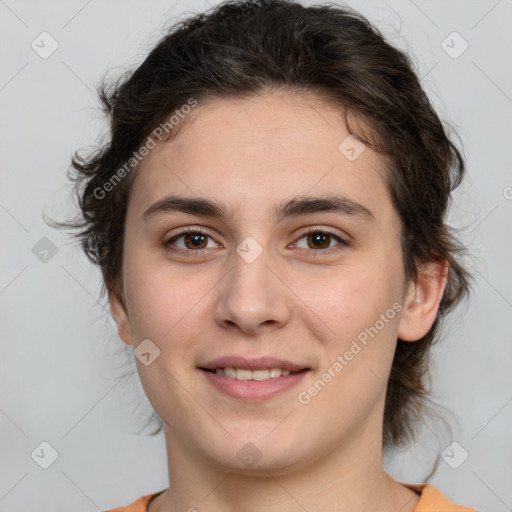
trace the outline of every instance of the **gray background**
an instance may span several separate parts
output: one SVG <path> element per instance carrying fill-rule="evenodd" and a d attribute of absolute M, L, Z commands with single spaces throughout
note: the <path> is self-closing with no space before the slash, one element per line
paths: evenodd
<path fill-rule="evenodd" d="M 97 142 L 104 128 L 97 110 L 94 88 L 105 71 L 114 68 L 114 73 L 137 65 L 159 37 L 166 20 L 207 7 L 217 2 L 127 1 L 0 1 L 0 153 L 1 157 L 0 224 L 3 245 L 0 254 L 0 512 L 43 511 L 94 511 L 127 504 L 142 495 L 167 487 L 167 469 L 163 434 L 153 438 L 138 433 L 151 410 L 138 381 L 123 377 L 124 345 L 117 337 L 103 302 L 98 303 L 101 277 L 66 234 L 51 229 L 42 221 L 42 211 L 61 219 L 74 211 L 65 175 L 73 150 Z M 432 376 L 436 401 L 450 410 L 453 435 L 445 433 L 437 423 L 426 424 L 416 446 L 386 459 L 386 467 L 395 478 L 412 483 L 421 481 L 436 456 L 455 440 L 469 456 L 461 465 L 461 447 L 447 453 L 431 481 L 452 500 L 483 510 L 512 511 L 512 428 L 511 316 L 512 310 L 512 273 L 510 269 L 512 214 L 511 132 L 512 88 L 510 58 L 512 51 L 512 0 L 434 1 L 395 0 L 387 2 L 349 2 L 388 34 L 394 44 L 411 52 L 425 87 L 442 118 L 450 121 L 462 138 L 470 176 L 455 197 L 451 217 L 474 256 L 468 260 L 476 276 L 474 296 L 447 324 L 445 340 L 435 347 Z M 57 50 L 45 60 L 30 46 L 46 30 L 58 44 Z M 48 442 L 59 456 L 48 469 L 41 468 L 41 442 Z M 470 46 L 455 59 L 465 42 L 451 33 L 457 31 Z M 41 252 L 55 246 L 56 254 Z M 52 449 L 43 445 L 46 458 Z M 52 47 L 46 38 L 45 51 Z"/>

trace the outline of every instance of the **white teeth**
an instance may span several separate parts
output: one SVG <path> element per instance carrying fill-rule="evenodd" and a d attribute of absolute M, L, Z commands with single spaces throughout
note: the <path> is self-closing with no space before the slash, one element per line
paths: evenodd
<path fill-rule="evenodd" d="M 252 373 L 252 379 L 260 381 L 264 380 L 268 380 L 270 377 L 270 373 L 268 369 L 263 369 L 261 370 L 255 370 L 248 373 Z"/>
<path fill-rule="evenodd" d="M 218 368 L 214 370 L 217 375 L 223 375 L 227 377 L 239 380 L 253 380 L 262 381 L 283 376 L 287 376 L 291 374 L 290 370 L 281 370 L 280 368 L 252 370 L 242 369 L 236 369 L 231 367 L 223 368 Z"/>
<path fill-rule="evenodd" d="M 233 368 L 229 368 L 229 367 L 224 369 L 224 375 L 230 378 L 232 378 L 236 379 L 237 375 L 236 370 Z"/>
<path fill-rule="evenodd" d="M 250 380 L 252 377 L 252 371 L 250 370 L 240 369 L 236 369 L 236 379 L 239 380 Z"/>

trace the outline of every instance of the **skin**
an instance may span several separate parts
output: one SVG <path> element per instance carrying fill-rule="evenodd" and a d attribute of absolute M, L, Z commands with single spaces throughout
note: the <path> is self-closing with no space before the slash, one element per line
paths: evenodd
<path fill-rule="evenodd" d="M 134 181 L 127 212 L 121 294 L 110 293 L 111 308 L 121 339 L 135 348 L 148 337 L 162 352 L 148 367 L 137 360 L 139 376 L 150 403 L 164 423 L 171 488 L 151 502 L 149 512 L 171 512 L 191 509 L 228 512 L 242 509 L 253 512 L 335 510 L 342 512 L 412 511 L 420 497 L 390 477 L 382 467 L 382 431 L 385 391 L 397 338 L 413 342 L 426 334 L 434 321 L 446 282 L 446 267 L 434 262 L 424 265 L 417 283 L 405 283 L 399 236 L 401 224 L 384 181 L 385 166 L 382 157 L 367 148 L 355 161 L 349 161 L 337 148 L 349 134 L 339 111 L 303 95 L 282 91 L 240 99 L 216 99 L 194 108 L 193 120 L 178 137 L 153 149 L 143 162 Z M 217 357 L 235 354 L 256 357 L 264 354 L 291 360 L 312 369 L 298 386 L 264 402 L 248 403 L 226 396 L 211 386 L 196 366 Z M 275 205 L 297 196 L 318 196 L 339 193 L 369 208 L 375 219 L 321 212 L 275 221 L 269 213 Z M 378 320 L 397 301 L 403 308 L 306 406 L 297 400 L 298 393 L 308 389 L 349 347 L 358 334 Z M 224 202 L 232 216 L 224 221 L 185 213 L 163 213 L 144 219 L 143 212 L 170 193 L 181 196 L 200 196 Z M 185 227 L 202 228 L 209 236 L 199 250 L 183 236 L 166 248 L 165 242 Z M 257 240 L 263 251 L 256 260 L 248 264 L 235 250 L 248 235 Z M 238 459 L 237 452 L 249 441 L 262 453 L 257 465 L 249 468 Z M 350 243 L 343 245 L 334 238 L 316 243 L 303 234 L 311 228 L 326 229 Z M 172 247 L 190 251 L 185 256 L 171 252 Z"/>

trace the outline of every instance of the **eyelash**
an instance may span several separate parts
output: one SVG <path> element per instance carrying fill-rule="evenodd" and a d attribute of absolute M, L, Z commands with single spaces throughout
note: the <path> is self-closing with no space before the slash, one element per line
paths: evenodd
<path fill-rule="evenodd" d="M 171 244 L 180 238 L 188 234 L 198 234 L 209 237 L 213 240 L 211 236 L 200 228 L 187 228 L 164 242 L 164 246 L 173 253 L 196 257 L 200 257 L 205 249 L 181 249 L 171 248 Z M 340 250 L 340 246 L 348 246 L 349 244 L 341 237 L 328 229 L 320 228 L 314 228 L 301 234 L 297 240 L 297 241 L 312 234 L 328 234 L 340 243 L 328 249 L 302 249 L 300 250 L 316 253 L 320 253 L 320 255 L 329 255 Z M 314 254 L 314 258 L 318 256 L 318 254 Z"/>

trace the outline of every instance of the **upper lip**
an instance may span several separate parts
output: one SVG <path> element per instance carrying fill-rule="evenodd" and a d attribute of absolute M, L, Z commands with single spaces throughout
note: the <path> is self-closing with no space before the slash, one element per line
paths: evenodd
<path fill-rule="evenodd" d="M 286 360 L 268 356 L 259 357 L 250 359 L 242 356 L 226 356 L 224 357 L 218 358 L 207 363 L 199 366 L 199 368 L 204 369 L 214 370 L 218 368 L 232 368 L 252 370 L 263 369 L 269 369 L 278 368 L 284 370 L 289 370 L 293 372 L 298 372 L 309 367 Z"/>

